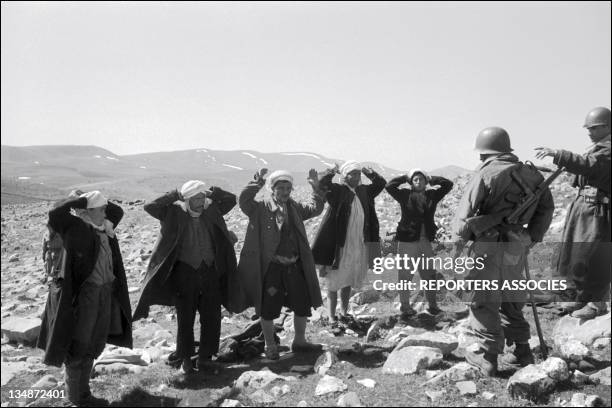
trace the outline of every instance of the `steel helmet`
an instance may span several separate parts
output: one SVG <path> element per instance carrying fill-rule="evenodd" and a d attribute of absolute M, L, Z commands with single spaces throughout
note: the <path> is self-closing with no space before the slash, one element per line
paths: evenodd
<path fill-rule="evenodd" d="M 597 107 L 588 112 L 583 127 L 588 128 L 596 126 L 605 125 L 610 126 L 611 111 L 607 108 L 603 107 Z"/>
<path fill-rule="evenodd" d="M 475 145 L 475 150 L 481 154 L 487 154 L 508 153 L 514 150 L 510 147 L 510 138 L 507 132 L 503 128 L 497 127 L 487 127 L 478 134 Z"/>

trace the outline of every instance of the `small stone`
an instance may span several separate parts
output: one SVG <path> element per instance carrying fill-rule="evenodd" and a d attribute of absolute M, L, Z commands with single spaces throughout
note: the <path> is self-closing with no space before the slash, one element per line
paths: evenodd
<path fill-rule="evenodd" d="M 36 389 L 49 389 L 54 387 L 58 385 L 58 381 L 54 376 L 49 374 L 44 376 L 31 386 L 31 388 Z"/>
<path fill-rule="evenodd" d="M 343 395 L 338 399 L 337 406 L 340 407 L 359 407 L 363 406 L 358 396 L 355 392 L 350 392 L 348 393 Z"/>
<path fill-rule="evenodd" d="M 314 366 L 314 370 L 317 374 L 321 375 L 325 375 L 330 368 L 339 360 L 337 354 L 332 350 L 327 350 L 321 355 L 317 359 Z"/>
<path fill-rule="evenodd" d="M 273 382 L 277 380 L 285 380 L 285 377 L 277 375 L 271 371 L 266 367 L 258 371 L 247 371 L 243 372 L 235 382 L 235 387 L 239 389 L 251 388 L 256 389 L 260 389 L 265 387 Z"/>
<path fill-rule="evenodd" d="M 267 404 L 275 402 L 276 400 L 273 396 L 269 394 L 263 389 L 259 389 L 249 395 L 249 399 L 254 402 L 258 404 Z"/>
<path fill-rule="evenodd" d="M 460 395 L 475 395 L 477 392 L 476 384 L 472 381 L 460 381 L 455 384 L 455 385 L 458 389 L 460 393 Z"/>
<path fill-rule="evenodd" d="M 573 384 L 578 386 L 583 385 L 590 383 L 590 377 L 578 370 L 575 370 L 572 377 L 571 378 Z"/>
<path fill-rule="evenodd" d="M 396 346 L 396 350 L 409 346 L 422 346 L 436 348 L 440 349 L 444 356 L 448 355 L 457 348 L 458 344 L 457 338 L 449 334 L 438 332 L 425 332 L 423 333 L 409 336 L 404 339 Z"/>
<path fill-rule="evenodd" d="M 8 338 L 10 342 L 30 345 L 35 343 L 39 334 L 42 321 L 38 318 L 11 317 L 7 319 L 3 319 L 1 329 L 2 334 Z"/>
<path fill-rule="evenodd" d="M 570 376 L 570 374 L 566 362 L 560 358 L 556 357 L 550 357 L 543 362 L 538 365 L 549 377 L 558 382 L 566 381 Z"/>
<path fill-rule="evenodd" d="M 585 407 L 586 398 L 586 394 L 582 393 L 574 393 L 569 403 L 570 408 L 571 407 Z"/>
<path fill-rule="evenodd" d="M 562 357 L 569 360 L 573 361 L 578 362 L 582 360 L 589 355 L 589 349 L 578 340 L 571 338 L 559 346 L 559 351 Z"/>
<path fill-rule="evenodd" d="M 508 379 L 507 390 L 512 398 L 518 398 L 535 399 L 539 398 L 543 395 L 547 394 L 553 390 L 555 385 L 555 381 L 547 375 L 543 369 L 533 364 L 531 364 L 519 370 Z"/>
<path fill-rule="evenodd" d="M 367 388 L 373 388 L 377 385 L 376 381 L 368 378 L 364 379 L 355 381 Z"/>
<path fill-rule="evenodd" d="M 590 395 L 586 398 L 585 402 L 585 406 L 588 407 L 601 407 L 605 406 L 605 403 L 601 397 L 597 395 Z"/>
<path fill-rule="evenodd" d="M 601 384 L 610 386 L 611 384 L 611 368 L 609 365 L 608 367 L 593 374 L 589 376 L 590 379 L 597 384 Z"/>
<path fill-rule="evenodd" d="M 324 395 L 330 393 L 345 391 L 349 387 L 339 379 L 335 377 L 327 375 L 324 376 L 318 383 L 315 390 L 315 395 L 317 396 Z"/>
<path fill-rule="evenodd" d="M 383 373 L 390 374 L 413 374 L 441 363 L 443 357 L 442 353 L 439 349 L 435 348 L 419 346 L 408 346 L 392 352 L 383 365 Z"/>
<path fill-rule="evenodd" d="M 297 407 L 307 407 L 309 406 L 307 402 L 303 400 L 302 399 L 299 403 L 298 401 Z"/>
<path fill-rule="evenodd" d="M 487 400 L 491 400 L 495 398 L 496 395 L 493 393 L 487 391 L 483 391 L 481 395 L 483 399 Z"/>
<path fill-rule="evenodd" d="M 18 262 L 19 260 L 19 255 L 17 254 L 13 254 L 9 257 L 8 262 Z"/>
<path fill-rule="evenodd" d="M 443 391 L 426 391 L 425 393 L 430 400 L 434 403 L 436 403 L 441 400 L 441 399 L 446 393 L 446 392 L 442 390 Z"/>
<path fill-rule="evenodd" d="M 240 403 L 240 401 L 232 399 L 226 399 L 221 403 L 220 407 L 240 407 L 244 406 Z"/>

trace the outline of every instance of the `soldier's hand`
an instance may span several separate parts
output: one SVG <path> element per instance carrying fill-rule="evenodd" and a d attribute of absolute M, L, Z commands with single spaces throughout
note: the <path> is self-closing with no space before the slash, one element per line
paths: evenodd
<path fill-rule="evenodd" d="M 333 167 L 330 169 L 333 173 L 338 174 L 340 174 L 340 167 L 338 163 L 335 163 Z"/>
<path fill-rule="evenodd" d="M 547 157 L 547 156 L 554 157 L 557 153 L 557 151 L 553 149 L 546 147 L 537 147 L 533 150 L 536 150 L 536 158 L 539 159 L 543 159 Z"/>

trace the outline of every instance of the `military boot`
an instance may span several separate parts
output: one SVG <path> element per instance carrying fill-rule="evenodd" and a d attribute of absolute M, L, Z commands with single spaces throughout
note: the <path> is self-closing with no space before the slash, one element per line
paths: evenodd
<path fill-rule="evenodd" d="M 585 306 L 578 310 L 574 311 L 571 315 L 572 317 L 579 318 L 583 320 L 589 320 L 606 313 L 606 307 L 605 302 L 589 302 Z M 603 303 L 603 307 L 599 304 Z"/>
<path fill-rule="evenodd" d="M 483 374 L 487 376 L 492 377 L 496 375 L 498 366 L 497 361 L 497 354 L 489 353 L 481 349 L 475 352 L 467 351 L 465 354 L 465 358 L 468 363 L 473 366 L 479 369 Z"/>
<path fill-rule="evenodd" d="M 516 343 L 513 353 L 504 355 L 502 358 L 502 363 L 516 368 L 523 367 L 534 363 L 534 357 L 532 352 L 528 343 Z"/>

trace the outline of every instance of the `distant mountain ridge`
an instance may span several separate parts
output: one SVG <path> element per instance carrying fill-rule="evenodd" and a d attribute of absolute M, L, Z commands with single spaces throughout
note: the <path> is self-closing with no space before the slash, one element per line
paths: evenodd
<path fill-rule="evenodd" d="M 1 145 L 2 192 L 3 200 L 10 195 L 53 199 L 63 196 L 73 188 L 104 190 L 119 197 L 148 198 L 174 187 L 188 179 L 202 179 L 211 184 L 232 188 L 244 185 L 257 169 L 264 167 L 271 169 L 286 169 L 295 174 L 296 184 L 304 184 L 308 170 L 313 167 L 319 171 L 344 161 L 311 152 L 294 152 L 264 153 L 252 150 L 238 150 L 228 151 L 203 148 L 177 151 L 119 155 L 101 147 L 90 145 L 47 145 L 22 147 Z M 406 173 L 375 162 L 365 162 L 364 165 L 371 166 L 384 177 L 389 178 Z M 431 172 L 435 174 L 451 178 L 470 171 L 456 166 L 448 166 Z"/>

